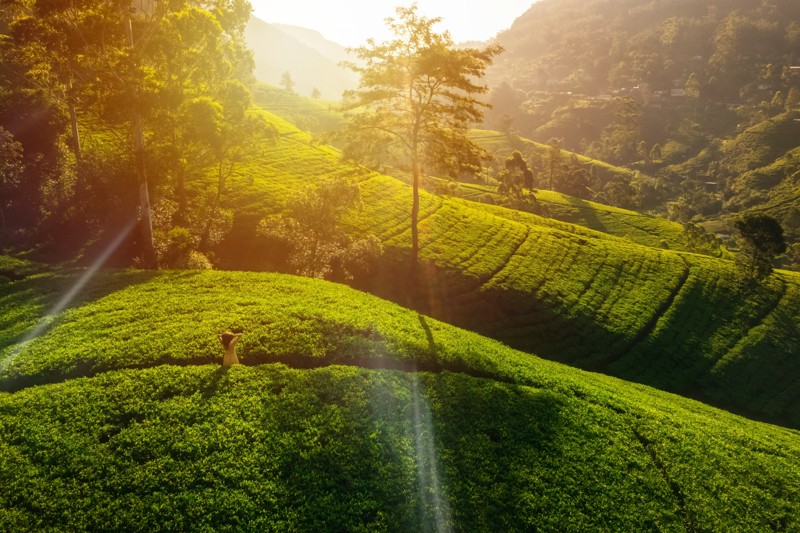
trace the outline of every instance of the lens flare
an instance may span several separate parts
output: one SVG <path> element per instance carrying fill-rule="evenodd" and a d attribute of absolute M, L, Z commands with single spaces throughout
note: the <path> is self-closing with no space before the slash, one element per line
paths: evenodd
<path fill-rule="evenodd" d="M 415 371 L 412 376 L 411 383 L 413 407 L 414 441 L 414 449 L 416 456 L 418 491 L 418 503 L 420 507 L 418 515 L 424 522 L 432 512 L 433 524 L 422 523 L 420 529 L 429 530 L 433 525 L 437 532 L 443 533 L 452 531 L 451 515 L 447 496 L 439 478 L 439 466 L 436 455 L 434 428 L 430 408 L 420 391 L 419 374 Z"/>
<path fill-rule="evenodd" d="M 94 262 L 66 292 L 58 301 L 21 340 L 0 363 L 0 373 L 4 372 L 7 368 L 20 353 L 27 343 L 43 334 L 56 316 L 68 306 L 129 235 L 136 226 L 138 220 L 134 219 L 126 225 L 106 247 Z"/>

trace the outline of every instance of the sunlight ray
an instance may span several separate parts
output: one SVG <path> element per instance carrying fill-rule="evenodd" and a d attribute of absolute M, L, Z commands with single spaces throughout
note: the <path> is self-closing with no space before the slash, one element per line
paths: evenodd
<path fill-rule="evenodd" d="M 423 522 L 419 524 L 421 530 L 434 529 L 438 532 L 452 532 L 450 507 L 446 491 L 439 480 L 439 466 L 436 455 L 434 431 L 430 407 L 420 391 L 419 374 L 414 372 L 411 379 L 414 423 L 414 448 L 416 456 L 418 492 L 419 519 Z M 433 515 L 434 524 L 425 523 L 431 511 Z"/>
<path fill-rule="evenodd" d="M 39 321 L 20 341 L 10 352 L 4 360 L 0 362 L 0 372 L 4 371 L 22 350 L 27 343 L 43 334 L 56 316 L 62 311 L 78 296 L 80 292 L 130 234 L 137 224 L 137 220 L 133 219 L 121 230 L 86 271 L 80 277 L 64 294 L 53 307 L 44 314 Z"/>

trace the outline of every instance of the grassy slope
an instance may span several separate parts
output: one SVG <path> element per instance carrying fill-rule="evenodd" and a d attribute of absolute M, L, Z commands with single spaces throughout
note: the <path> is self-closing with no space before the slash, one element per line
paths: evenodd
<path fill-rule="evenodd" d="M 539 190 L 536 195 L 537 199 L 547 206 L 551 217 L 566 222 L 583 226 L 612 235 L 625 238 L 646 246 L 686 251 L 687 240 L 682 225 L 665 219 L 615 207 L 578 199 L 552 191 Z M 635 172 L 586 157 L 580 154 L 562 150 L 564 159 L 574 156 L 582 166 L 592 171 L 604 182 L 619 178 L 630 182 Z M 515 148 L 510 142 L 508 136 L 498 132 L 486 130 L 475 130 L 472 136 L 474 140 L 501 160 L 508 156 Z M 493 192 L 493 188 L 477 185 L 461 184 L 465 197 L 472 200 L 478 200 L 488 192 Z M 526 139 L 520 139 L 526 150 L 546 159 L 549 150 L 549 146 Z"/>
<path fill-rule="evenodd" d="M 797 529 L 800 525 L 800 440 L 797 432 L 746 420 L 683 398 L 540 359 L 339 285 L 279 275 L 207 272 L 100 272 L 61 314 L 48 311 L 81 272 L 28 273 L 28 278 L 0 285 L 3 306 L 13 303 L 18 316 L 0 326 L 0 385 L 15 392 L 0 393 L 0 503 L 0 530 L 228 530 L 433 530 L 444 524 L 459 530 L 645 530 Z M 245 365 L 222 371 L 215 334 L 229 327 L 246 331 L 238 350 Z M 28 340 L 24 334 L 46 316 L 42 335 Z"/>
<path fill-rule="evenodd" d="M 536 198 L 547 206 L 551 217 L 559 221 L 583 226 L 611 235 L 621 237 L 646 246 L 685 250 L 686 238 L 681 225 L 664 219 L 610 206 L 582 200 L 552 191 L 539 190 Z M 296 95 L 262 84 L 256 91 L 256 101 L 283 119 L 293 123 L 302 122 L 307 130 L 317 133 L 332 131 L 342 127 L 343 118 L 331 110 L 333 104 Z M 486 149 L 501 159 L 508 156 L 514 149 L 505 134 L 486 130 L 475 130 L 472 135 L 473 139 Z M 591 169 L 604 181 L 620 176 L 628 180 L 632 178 L 633 171 L 588 158 L 579 154 L 574 154 L 583 165 Z M 492 195 L 495 200 L 499 199 L 493 187 L 461 183 L 461 197 L 478 202 L 487 194 Z M 548 146 L 524 139 L 525 148 L 544 157 L 548 153 Z M 564 151 L 566 157 L 572 156 L 572 152 Z"/>
<path fill-rule="evenodd" d="M 503 208 L 421 193 L 421 256 L 425 261 L 423 282 L 428 297 L 419 309 L 436 318 L 497 338 L 515 347 L 590 370 L 600 370 L 793 427 L 800 427 L 800 314 L 800 276 L 782 271 L 752 290 L 737 285 L 732 263 L 694 255 L 644 247 L 577 226 Z M 279 144 L 266 150 L 263 157 L 240 171 L 226 198 L 229 205 L 265 213 L 275 210 L 292 190 L 332 175 L 356 175 L 364 202 L 359 231 L 374 231 L 383 241 L 387 250 L 386 271 L 370 290 L 396 301 L 405 301 L 405 291 L 397 285 L 398 273 L 389 266 L 403 264 L 410 244 L 409 217 L 410 188 L 395 179 L 341 164 L 335 151 L 312 143 L 310 138 L 275 117 L 283 136 Z"/>
<path fill-rule="evenodd" d="M 553 191 L 539 189 L 535 195 L 537 200 L 547 207 L 550 217 L 556 220 L 589 228 L 606 234 L 623 238 L 642 245 L 657 248 L 665 248 L 682 251 L 686 251 L 687 239 L 682 225 L 657 217 L 576 198 Z M 495 187 L 477 184 L 460 183 L 461 197 L 474 201 L 481 201 L 488 193 L 497 202 L 501 201 L 501 197 L 497 195 Z"/>
<path fill-rule="evenodd" d="M 332 101 L 320 99 L 314 99 L 287 92 L 278 88 L 264 84 L 259 84 L 255 90 L 254 99 L 257 104 L 262 106 L 278 116 L 294 124 L 304 126 L 302 129 L 316 133 L 323 133 L 341 129 L 345 121 L 342 115 L 335 110 L 340 105 Z"/>
<path fill-rule="evenodd" d="M 579 162 L 595 173 L 603 181 L 609 181 L 618 177 L 628 181 L 633 178 L 634 172 L 628 169 L 593 159 L 577 153 L 562 149 L 562 156 L 567 159 L 574 155 Z M 506 157 L 517 148 L 510 143 L 508 136 L 500 132 L 488 130 L 474 130 L 472 134 L 473 140 L 491 152 L 497 154 L 502 157 Z M 546 157 L 550 146 L 520 137 L 519 142 L 525 149 L 537 154 L 541 157 Z"/>

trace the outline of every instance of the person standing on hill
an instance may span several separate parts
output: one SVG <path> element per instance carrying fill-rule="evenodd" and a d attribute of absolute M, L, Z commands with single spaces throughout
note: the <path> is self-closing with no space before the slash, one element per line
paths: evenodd
<path fill-rule="evenodd" d="M 233 333 L 228 331 L 222 334 L 218 335 L 219 340 L 223 347 L 224 353 L 222 367 L 228 367 L 235 364 L 240 364 L 235 349 L 236 344 L 241 337 L 243 333 Z"/>

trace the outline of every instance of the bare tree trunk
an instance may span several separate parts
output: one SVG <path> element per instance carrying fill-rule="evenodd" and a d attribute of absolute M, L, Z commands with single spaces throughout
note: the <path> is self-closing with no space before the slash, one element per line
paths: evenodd
<path fill-rule="evenodd" d="M 183 161 L 179 161 L 176 171 L 177 178 L 176 189 L 178 203 L 178 207 L 177 209 L 179 218 L 181 223 L 184 223 L 186 217 L 186 213 L 188 209 L 188 201 L 185 184 L 186 178 L 186 169 Z"/>
<path fill-rule="evenodd" d="M 218 166 L 218 184 L 216 193 L 211 208 L 209 215 L 202 233 L 200 241 L 198 246 L 199 250 L 205 253 L 207 248 L 214 219 L 215 219 L 227 177 L 224 171 L 224 163 L 220 162 Z"/>
<path fill-rule="evenodd" d="M 412 290 L 417 278 L 419 246 L 418 224 L 419 212 L 419 194 L 420 174 L 419 161 L 416 153 L 411 157 L 413 158 L 412 165 L 413 176 L 412 181 L 412 199 L 411 222 L 411 233 L 412 237 L 411 252 L 411 260 L 409 274 L 410 281 L 412 285 Z"/>
<path fill-rule="evenodd" d="M 71 127 L 72 139 L 72 148 L 75 159 L 76 177 L 75 192 L 76 196 L 80 199 L 84 193 L 85 187 L 84 171 L 82 163 L 82 151 L 77 112 L 74 104 L 71 98 L 72 86 L 72 82 L 70 82 L 70 95 L 65 95 Z"/>
<path fill-rule="evenodd" d="M 68 111 L 70 118 L 73 142 L 73 150 L 77 163 L 80 164 L 82 157 L 81 143 L 76 110 L 73 103 L 69 101 L 68 107 Z"/>
<path fill-rule="evenodd" d="M 140 223 L 142 243 L 142 259 L 144 268 L 151 269 L 156 269 L 157 265 L 152 226 L 152 219 L 145 159 L 144 134 L 141 114 L 136 109 L 134 118 L 135 153 L 137 174 L 139 185 L 139 195 L 141 215 Z M 132 25 L 132 20 L 128 18 L 128 27 L 131 50 L 135 47 Z"/>
<path fill-rule="evenodd" d="M 147 176 L 145 162 L 144 137 L 141 115 L 135 115 L 135 140 L 136 162 L 137 173 L 139 184 L 139 195 L 141 215 L 140 223 L 141 227 L 142 246 L 142 259 L 144 268 L 151 269 L 157 269 L 157 261 L 154 244 L 152 225 L 152 219 Z"/>

